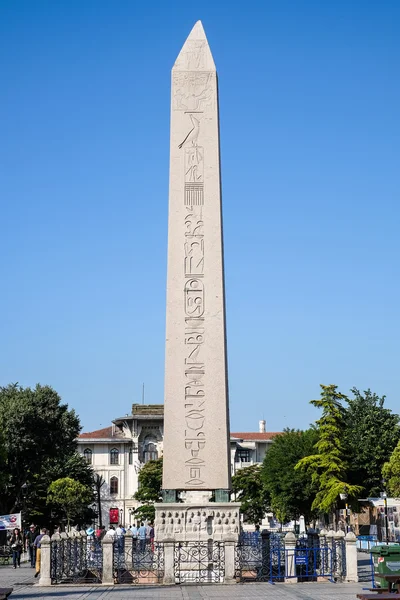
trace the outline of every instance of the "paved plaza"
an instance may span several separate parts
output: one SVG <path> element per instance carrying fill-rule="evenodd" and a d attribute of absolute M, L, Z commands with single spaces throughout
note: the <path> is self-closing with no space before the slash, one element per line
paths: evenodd
<path fill-rule="evenodd" d="M 200 600 L 207 599 L 216 600 L 229 599 L 236 600 L 257 599 L 270 600 L 274 599 L 287 600 L 297 599 L 302 600 L 355 600 L 357 595 L 367 584 L 342 584 L 320 583 L 278 584 L 273 585 L 264 583 L 225 585 L 159 586 L 127 586 L 123 585 L 109 586 L 75 586 L 59 585 L 46 588 L 35 585 L 36 581 L 33 576 L 34 570 L 23 564 L 20 569 L 15 570 L 9 566 L 0 566 L 0 587 L 14 587 L 11 600 L 129 600 Z"/>

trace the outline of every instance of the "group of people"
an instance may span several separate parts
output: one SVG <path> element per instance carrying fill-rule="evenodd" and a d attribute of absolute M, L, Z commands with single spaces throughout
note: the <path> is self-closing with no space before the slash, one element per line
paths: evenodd
<path fill-rule="evenodd" d="M 139 551 L 144 552 L 147 544 L 150 545 L 152 552 L 154 549 L 154 544 L 155 532 L 153 523 L 145 525 L 143 521 L 132 525 L 127 529 L 120 523 L 115 530 L 114 525 L 110 525 L 108 529 L 102 536 L 106 535 L 122 539 L 128 529 L 132 534 L 133 546 L 134 548 L 139 541 Z M 96 538 L 97 536 L 99 530 L 96 530 Z M 100 531 L 100 536 L 103 534 Z"/>
<path fill-rule="evenodd" d="M 23 534 L 19 528 L 14 529 L 8 541 L 12 552 L 13 569 L 21 567 L 21 555 L 24 550 L 29 553 L 29 559 L 30 567 L 35 569 L 35 578 L 40 574 L 40 564 L 41 542 L 42 537 L 48 533 L 45 527 L 39 530 L 34 524 L 31 524 L 28 531 Z"/>

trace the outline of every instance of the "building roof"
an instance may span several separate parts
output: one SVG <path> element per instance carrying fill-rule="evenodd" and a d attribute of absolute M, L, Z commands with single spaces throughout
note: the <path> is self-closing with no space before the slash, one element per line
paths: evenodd
<path fill-rule="evenodd" d="M 112 435 L 112 426 L 110 426 L 105 428 L 97 430 L 90 432 L 81 433 L 78 437 L 81 439 L 108 439 L 114 437 L 118 437 Z"/>
<path fill-rule="evenodd" d="M 231 432 L 230 437 L 243 440 L 256 441 L 266 441 L 271 440 L 278 435 L 280 435 L 280 432 L 266 432 L 262 433 L 256 432 Z M 121 433 L 116 431 L 112 434 L 113 426 L 108 427 L 90 432 L 81 433 L 79 436 L 79 439 L 113 439 L 121 437 Z"/>
<path fill-rule="evenodd" d="M 280 435 L 280 432 L 262 432 L 264 433 L 256 432 L 231 432 L 231 438 L 236 438 L 244 440 L 255 441 L 266 441 L 271 440 L 276 436 Z"/>
<path fill-rule="evenodd" d="M 137 404 L 132 404 L 132 416 L 139 415 L 164 415 L 164 405 L 162 404 L 143 405 Z"/>

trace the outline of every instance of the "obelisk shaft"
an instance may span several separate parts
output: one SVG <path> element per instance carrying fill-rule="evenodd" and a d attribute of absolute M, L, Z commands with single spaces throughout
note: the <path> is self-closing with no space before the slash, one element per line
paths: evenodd
<path fill-rule="evenodd" d="M 168 251 L 164 448 L 163 489 L 210 490 L 230 488 L 229 429 L 223 261 L 221 207 L 218 104 L 217 76 L 214 63 L 202 25 L 197 22 L 185 43 L 172 70 L 169 218 Z"/>

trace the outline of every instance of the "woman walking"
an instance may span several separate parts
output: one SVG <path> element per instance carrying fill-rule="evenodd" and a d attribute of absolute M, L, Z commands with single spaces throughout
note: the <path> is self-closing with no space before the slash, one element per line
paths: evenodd
<path fill-rule="evenodd" d="M 12 552 L 13 564 L 13 568 L 15 569 L 20 566 L 21 553 L 23 548 L 23 540 L 22 535 L 19 528 L 15 528 L 11 537 L 10 544 Z"/>

